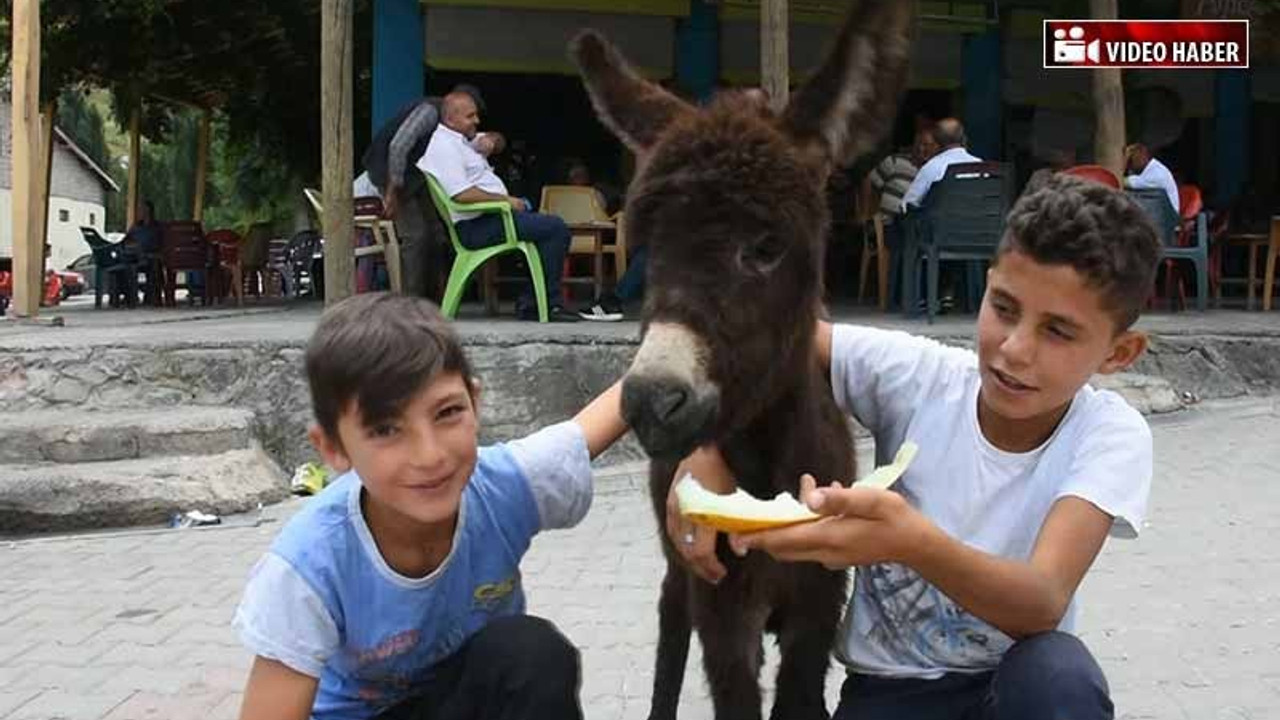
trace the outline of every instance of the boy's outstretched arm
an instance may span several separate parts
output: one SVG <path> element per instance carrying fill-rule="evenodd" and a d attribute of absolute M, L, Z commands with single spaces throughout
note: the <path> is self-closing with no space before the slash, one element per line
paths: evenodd
<path fill-rule="evenodd" d="M 590 457 L 593 459 L 607 449 L 627 432 L 628 428 L 621 412 L 621 396 L 622 380 L 618 380 L 584 407 L 573 419 L 580 427 L 585 438 Z"/>
<path fill-rule="evenodd" d="M 822 369 L 825 375 L 829 377 L 830 373 L 833 332 L 833 324 L 824 320 L 818 320 L 816 327 L 816 333 L 815 338 L 818 358 Z"/>
<path fill-rule="evenodd" d="M 311 715 L 318 683 L 317 679 L 295 671 L 279 662 L 258 656 L 254 661 L 246 687 L 240 714 L 240 720 L 307 720 Z"/>
<path fill-rule="evenodd" d="M 898 493 L 866 488 L 815 488 L 813 479 L 806 475 L 802 482 L 803 497 L 812 509 L 828 517 L 813 523 L 731 538 L 735 551 L 763 550 L 782 560 L 818 562 L 835 569 L 893 561 L 909 566 L 965 609 L 1016 639 L 1057 628 L 1078 586 L 1106 540 L 1113 518 L 1092 504 L 1076 497 L 1064 497 L 1054 504 L 1040 530 L 1030 558 L 1026 561 L 1009 560 L 981 551 L 952 538 L 907 503 Z"/>

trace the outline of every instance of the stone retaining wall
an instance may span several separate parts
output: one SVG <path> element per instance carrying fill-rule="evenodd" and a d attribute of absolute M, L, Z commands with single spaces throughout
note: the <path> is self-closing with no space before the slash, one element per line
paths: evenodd
<path fill-rule="evenodd" d="M 304 433 L 310 417 L 308 392 L 302 370 L 302 346 L 280 343 L 194 343 L 178 346 L 102 346 L 79 349 L 33 350 L 0 348 L 0 411 L 8 413 L 60 407 L 110 409 L 188 405 L 241 407 L 255 412 L 257 434 L 266 450 L 287 469 L 312 456 Z M 482 384 L 481 410 L 482 436 L 485 441 L 505 440 L 569 417 L 625 370 L 636 349 L 635 341 L 623 339 L 506 340 L 491 338 L 468 338 L 468 351 Z M 1134 368 L 1134 374 L 1107 383 L 1126 393 L 1146 413 L 1177 409 L 1181 400 L 1213 399 L 1280 392 L 1280 337 L 1208 336 L 1172 336 L 1153 339 L 1151 350 Z M 630 438 L 601 459 L 605 464 L 642 458 L 638 445 Z M 943 338 L 951 344 L 972 345 L 970 338 Z"/>

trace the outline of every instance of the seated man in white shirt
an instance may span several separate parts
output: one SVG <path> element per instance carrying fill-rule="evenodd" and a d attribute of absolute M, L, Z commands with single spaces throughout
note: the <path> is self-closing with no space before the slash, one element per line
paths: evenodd
<path fill-rule="evenodd" d="M 1128 174 L 1125 181 L 1129 189 L 1159 189 L 1164 191 L 1167 196 L 1176 216 L 1180 214 L 1180 201 L 1177 183 L 1168 167 L 1153 157 L 1148 147 L 1138 142 L 1128 146 L 1125 150 L 1126 170 Z"/>
<path fill-rule="evenodd" d="M 456 91 L 444 97 L 442 120 L 432 136 L 426 151 L 417 164 L 420 169 L 436 178 L 445 192 L 457 202 L 464 203 L 496 201 L 511 204 L 517 234 L 522 240 L 534 243 L 538 248 L 543 267 L 549 309 L 549 320 L 557 322 L 576 322 L 579 316 L 563 308 L 560 289 L 564 260 L 571 242 L 570 230 L 561 218 L 534 212 L 528 201 L 510 196 L 506 187 L 486 158 L 473 144 L 479 124 L 478 109 L 471 95 Z M 501 216 L 493 213 L 453 213 L 452 221 L 463 246 L 476 250 L 503 242 L 504 234 Z M 522 319 L 536 320 L 538 316 L 532 287 L 527 285 L 517 300 L 517 315 Z"/>
<path fill-rule="evenodd" d="M 954 164 L 977 162 L 982 160 L 966 151 L 967 137 L 962 123 L 956 118 L 944 118 L 934 126 L 932 136 L 940 150 L 925 162 L 915 176 L 903 197 L 903 213 L 919 209 L 933 184 L 944 179 L 948 167 Z M 959 281 L 959 268 L 951 265 L 944 266 L 940 280 L 941 310 L 947 312 L 954 303 L 955 287 Z M 925 287 L 923 266 L 916 268 L 918 289 Z M 924 298 L 918 308 L 903 307 L 909 313 L 923 309 Z"/>
<path fill-rule="evenodd" d="M 933 137 L 942 150 L 926 162 L 915 176 L 902 199 L 904 212 L 914 206 L 920 206 L 932 185 L 944 178 L 947 169 L 951 164 L 978 162 L 982 160 L 966 151 L 967 139 L 962 123 L 956 118 L 946 118 L 938 122 L 933 131 Z"/>

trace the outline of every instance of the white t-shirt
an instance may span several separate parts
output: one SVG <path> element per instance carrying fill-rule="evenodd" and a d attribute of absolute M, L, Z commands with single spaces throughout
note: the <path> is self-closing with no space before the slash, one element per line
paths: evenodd
<path fill-rule="evenodd" d="M 1054 434 L 1041 447 L 1026 453 L 1009 453 L 992 446 L 981 433 L 976 415 L 980 378 L 975 353 L 900 332 L 836 325 L 833 337 L 831 379 L 837 403 L 874 434 L 878 466 L 889 462 L 905 439 L 919 445 L 918 456 L 894 489 L 951 537 L 987 553 L 1015 560 L 1028 560 L 1041 526 L 1054 502 L 1065 495 L 1083 498 L 1114 517 L 1112 536 L 1135 538 L 1146 511 L 1152 472 L 1152 437 L 1144 418 L 1115 393 L 1082 387 Z M 911 569 L 894 563 L 859 568 L 836 650 L 838 658 L 853 672 L 892 677 L 935 678 L 949 672 L 979 672 L 994 669 L 1013 641 L 999 630 L 965 611 Z M 1058 629 L 1071 632 L 1076 611 L 1074 600 Z"/>
<path fill-rule="evenodd" d="M 494 194 L 508 195 L 507 187 L 494 171 L 488 160 L 460 133 L 441 123 L 435 130 L 424 154 L 417 164 L 418 168 L 436 178 L 446 193 L 452 198 L 472 187 Z M 478 217 L 480 213 L 451 213 L 453 222 L 460 222 Z"/>
<path fill-rule="evenodd" d="M 1174 211 L 1175 216 L 1180 214 L 1180 201 L 1177 183 L 1168 167 L 1156 159 L 1152 157 L 1140 174 L 1127 176 L 1126 181 L 1129 188 L 1136 189 L 1159 189 L 1164 191 L 1169 200 Z"/>
<path fill-rule="evenodd" d="M 948 167 L 953 164 L 980 162 L 982 161 L 962 147 L 954 147 L 938 153 L 924 164 L 915 176 L 903 197 L 902 212 L 906 212 L 909 206 L 920 206 L 923 202 L 932 185 L 944 178 Z"/>

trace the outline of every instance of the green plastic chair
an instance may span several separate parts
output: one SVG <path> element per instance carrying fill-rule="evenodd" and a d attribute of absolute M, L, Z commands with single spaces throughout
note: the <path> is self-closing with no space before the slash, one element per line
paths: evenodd
<path fill-rule="evenodd" d="M 465 204 L 455 202 L 442 188 L 434 176 L 426 174 L 428 186 L 434 204 L 447 230 L 456 255 L 447 283 L 442 308 L 443 315 L 451 319 L 455 317 L 468 281 L 473 273 L 489 260 L 505 253 L 516 251 L 524 253 L 533 283 L 540 322 L 548 322 L 547 292 L 541 259 L 536 244 L 519 240 L 516 232 L 511 207 L 507 203 L 495 201 Z M 452 212 L 497 213 L 501 215 L 504 231 L 504 241 L 496 245 L 480 249 L 468 249 L 461 244 L 452 220 Z"/>

